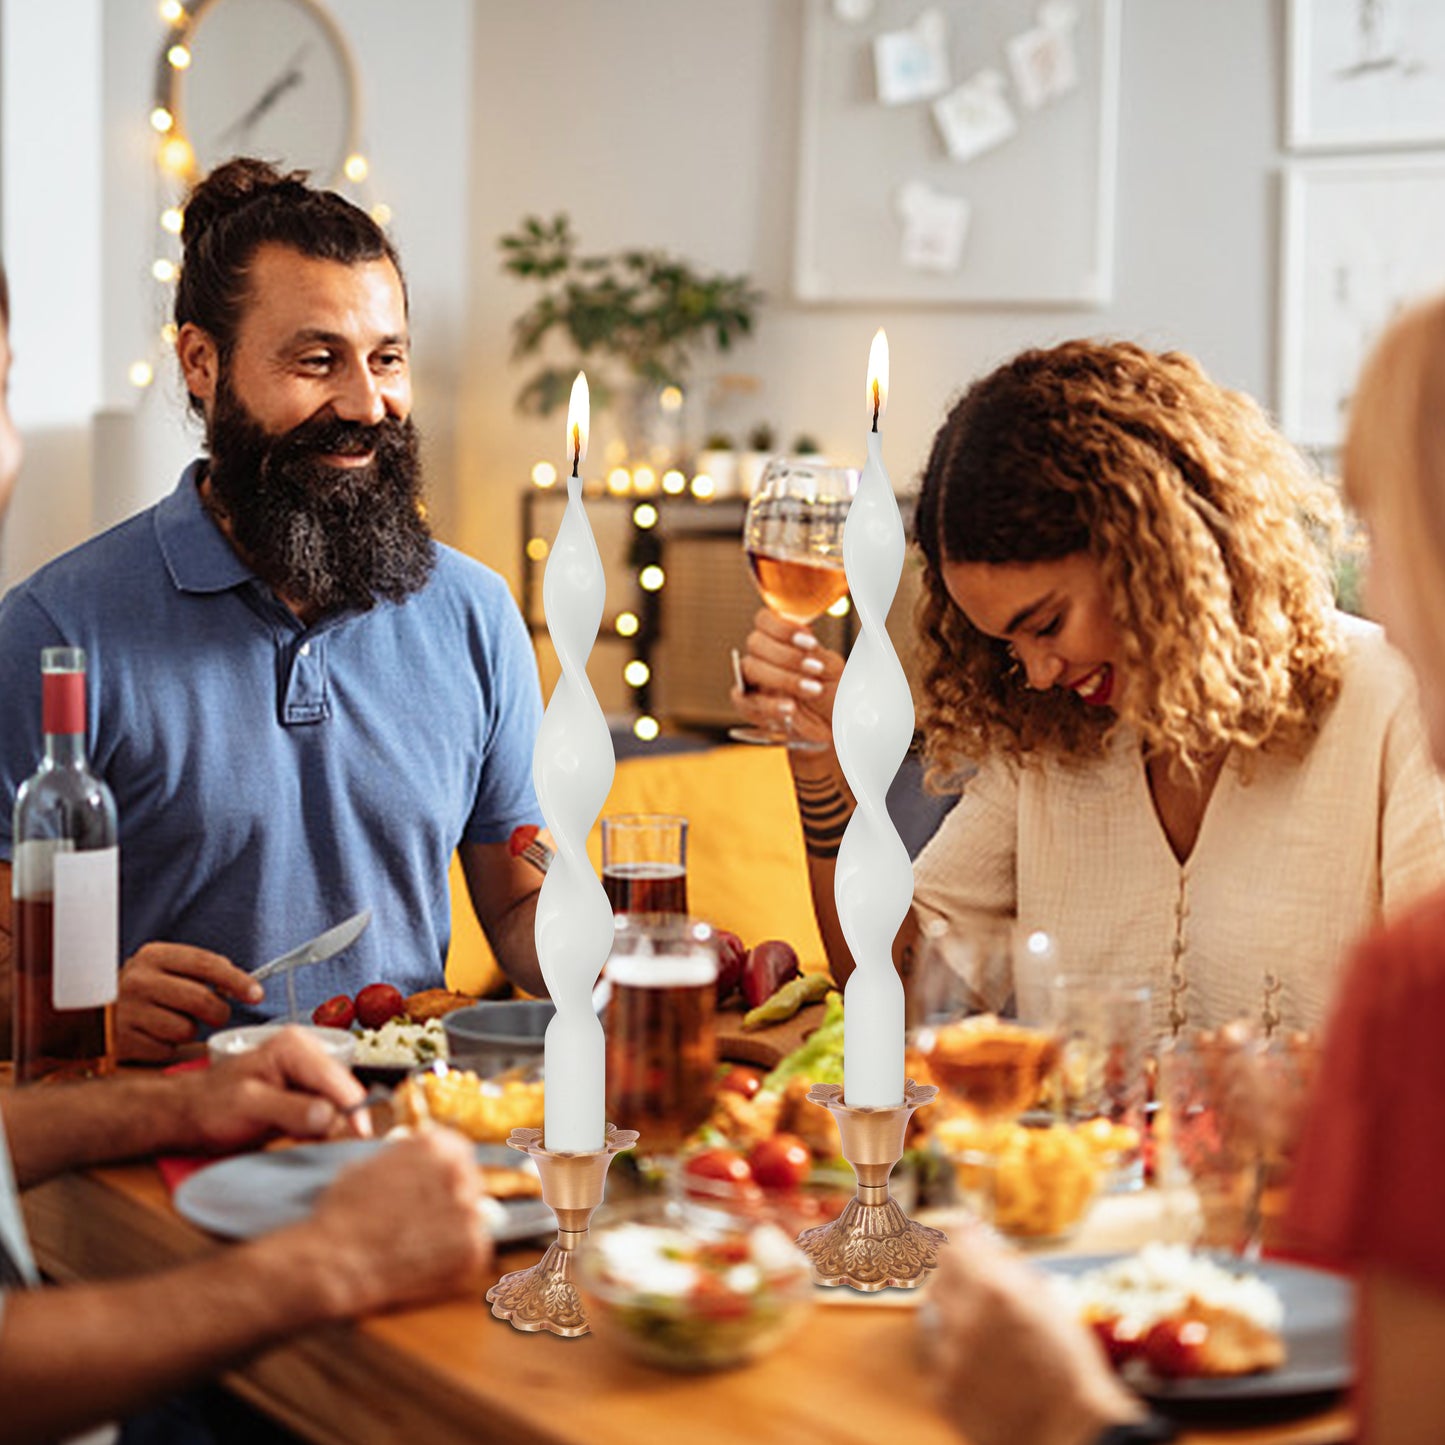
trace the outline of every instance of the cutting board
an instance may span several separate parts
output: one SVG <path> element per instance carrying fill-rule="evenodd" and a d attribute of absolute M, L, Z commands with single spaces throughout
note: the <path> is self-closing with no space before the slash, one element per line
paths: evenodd
<path fill-rule="evenodd" d="M 721 1060 L 753 1064 L 769 1070 L 798 1047 L 822 1022 L 827 1004 L 821 1001 L 803 1007 L 793 1018 L 755 1030 L 744 1030 L 741 1024 L 745 1010 L 733 1007 L 720 1010 L 717 1016 L 718 1055 Z"/>

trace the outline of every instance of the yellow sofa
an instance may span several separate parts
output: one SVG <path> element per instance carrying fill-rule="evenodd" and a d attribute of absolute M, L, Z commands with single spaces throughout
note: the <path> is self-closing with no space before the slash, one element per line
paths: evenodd
<path fill-rule="evenodd" d="M 825 954 L 812 909 L 803 842 L 793 798 L 790 770 L 783 749 L 730 745 L 704 751 L 643 756 L 620 760 L 603 813 L 652 812 L 680 814 L 689 818 L 688 859 L 689 908 L 694 916 L 738 933 L 748 947 L 766 939 L 784 939 L 795 947 L 805 970 L 825 970 Z M 472 911 L 458 863 L 452 861 L 452 941 L 446 970 L 451 988 L 482 995 L 502 985 L 502 975 Z M 600 870 L 600 828 L 596 826 L 587 843 L 594 866 Z"/>

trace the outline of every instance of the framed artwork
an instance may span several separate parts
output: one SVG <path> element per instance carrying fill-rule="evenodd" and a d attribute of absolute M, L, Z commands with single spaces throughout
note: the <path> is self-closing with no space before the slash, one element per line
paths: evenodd
<path fill-rule="evenodd" d="M 1117 132 L 1120 0 L 878 0 L 862 11 L 838 0 L 805 0 L 794 294 L 809 302 L 1101 306 L 1111 298 Z"/>
<path fill-rule="evenodd" d="M 1287 142 L 1292 149 L 1342 149 L 1445 145 L 1445 6 L 1438 0 L 1289 0 L 1289 80 Z"/>
<path fill-rule="evenodd" d="M 1295 163 L 1285 171 L 1279 363 L 1280 422 L 1288 437 L 1302 445 L 1329 450 L 1340 444 L 1357 371 L 1374 341 L 1390 318 L 1408 302 L 1445 287 L 1445 152 L 1386 158 Z"/>

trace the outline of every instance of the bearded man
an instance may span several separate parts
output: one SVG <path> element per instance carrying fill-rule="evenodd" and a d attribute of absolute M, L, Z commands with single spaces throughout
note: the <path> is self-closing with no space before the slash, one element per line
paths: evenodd
<path fill-rule="evenodd" d="M 384 979 L 407 993 L 441 984 L 450 928 L 449 857 L 459 850 L 476 913 L 505 972 L 525 989 L 544 993 L 533 938 L 538 873 L 505 846 L 517 825 L 539 821 L 530 765 L 541 708 L 535 659 L 520 614 L 500 577 L 432 539 L 424 519 L 411 392 L 406 290 L 397 253 L 371 217 L 344 199 L 254 160 L 235 159 L 206 177 L 187 202 L 175 313 L 178 358 L 194 411 L 205 420 L 207 457 L 192 464 L 167 499 L 51 563 L 9 593 L 0 613 L 0 860 L 11 859 L 14 793 L 40 757 L 40 649 L 74 645 L 87 651 L 90 760 L 115 793 L 120 820 L 122 969 L 116 1023 L 121 1057 L 162 1061 L 204 1030 L 280 1012 L 284 989 L 267 996 L 248 971 L 365 907 L 372 925 L 346 953 L 294 975 L 304 1007 Z M 0 976 L 9 952 L 10 863 L 0 861 Z"/>

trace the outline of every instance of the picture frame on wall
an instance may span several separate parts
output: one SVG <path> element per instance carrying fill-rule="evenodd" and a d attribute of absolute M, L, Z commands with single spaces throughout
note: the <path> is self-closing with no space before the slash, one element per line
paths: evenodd
<path fill-rule="evenodd" d="M 1417 298 L 1445 289 L 1445 156 L 1445 152 L 1293 163 L 1284 175 L 1278 396 L 1281 428 L 1301 446 L 1329 452 L 1341 444 L 1356 377 L 1368 351 L 1392 316 Z"/>
<path fill-rule="evenodd" d="M 1396 148 L 1445 145 L 1445 5 L 1438 0 L 1289 0 L 1287 145 L 1297 150 Z"/>

